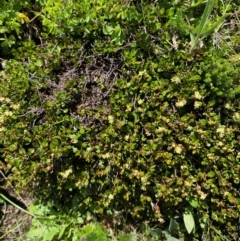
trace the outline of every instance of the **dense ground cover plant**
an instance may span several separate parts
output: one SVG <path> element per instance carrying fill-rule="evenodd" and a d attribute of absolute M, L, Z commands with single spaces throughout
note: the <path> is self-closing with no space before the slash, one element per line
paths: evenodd
<path fill-rule="evenodd" d="M 1 56 L 3 69 L 0 74 L 1 107 L 0 114 L 1 169 L 10 174 L 7 178 L 18 188 L 30 191 L 40 198 L 50 200 L 59 205 L 70 205 L 75 199 L 77 211 L 94 215 L 107 222 L 115 215 L 124 213 L 129 221 L 138 220 L 159 223 L 164 227 L 173 219 L 179 221 L 185 219 L 186 230 L 185 237 L 202 239 L 210 226 L 232 239 L 237 235 L 237 221 L 239 217 L 239 133 L 239 48 L 239 30 L 236 22 L 237 6 L 230 2 L 212 1 L 207 5 L 202 1 L 143 1 L 59 1 L 46 0 L 22 5 L 17 1 L 1 3 L 9 14 L 2 17 L 6 27 L 2 44 L 7 55 Z M 196 221 L 196 225 L 186 225 L 186 221 L 190 217 Z M 219 234 L 209 231 L 210 240 Z M 9 18 L 14 24 L 13 30 L 8 27 Z M 18 39 L 6 47 L 11 38 Z"/>

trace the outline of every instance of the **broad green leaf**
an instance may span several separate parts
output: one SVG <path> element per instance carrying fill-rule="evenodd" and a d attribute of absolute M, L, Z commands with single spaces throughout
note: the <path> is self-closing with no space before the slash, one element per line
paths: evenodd
<path fill-rule="evenodd" d="M 121 234 L 118 236 L 118 240 L 121 241 L 137 241 L 138 239 L 138 235 L 135 233 L 131 233 L 129 234 Z"/>
<path fill-rule="evenodd" d="M 121 27 L 122 26 L 118 25 L 114 28 L 114 32 L 113 30 L 111 37 L 111 41 L 116 41 L 117 43 L 120 39 L 120 37 L 122 32 Z"/>
<path fill-rule="evenodd" d="M 191 209 L 186 209 L 186 210 L 183 215 L 183 217 L 184 223 L 188 233 L 190 234 L 194 229 L 195 228 L 195 224 L 193 216 L 191 211 L 189 210 Z"/>
<path fill-rule="evenodd" d="M 172 233 L 177 230 L 178 230 L 179 226 L 178 222 L 173 218 L 171 218 L 170 221 L 169 228 L 169 232 Z"/>
<path fill-rule="evenodd" d="M 53 139 L 51 143 L 50 144 L 50 149 L 53 150 L 57 148 L 59 144 L 59 143 L 58 139 Z"/>
<path fill-rule="evenodd" d="M 26 236 L 29 238 L 34 238 L 38 237 L 36 238 L 41 238 L 44 234 L 45 229 L 44 227 L 40 227 L 38 228 L 34 227 L 34 228 L 32 227 L 29 232 L 28 232 Z"/>
<path fill-rule="evenodd" d="M 34 63 L 39 67 L 41 67 L 43 65 L 43 61 L 40 59 L 39 59 Z"/>
<path fill-rule="evenodd" d="M 58 238 L 58 239 L 62 239 L 61 238 L 64 234 L 65 231 L 68 226 L 67 224 L 63 225 L 62 224 Z"/>
<path fill-rule="evenodd" d="M 199 203 L 197 199 L 191 199 L 189 202 L 192 207 L 197 208 L 199 205 Z"/>
<path fill-rule="evenodd" d="M 150 229 L 149 233 L 154 237 L 157 237 L 155 238 L 162 236 L 162 232 L 163 233 L 161 229 L 156 229 L 158 228 L 154 229 Z"/>
<path fill-rule="evenodd" d="M 19 154 L 24 155 L 26 155 L 26 152 L 24 148 L 20 148 L 19 150 Z"/>
<path fill-rule="evenodd" d="M 48 107 L 52 107 L 53 106 L 53 102 L 49 100 L 48 99 L 45 103 L 45 106 Z"/>
<path fill-rule="evenodd" d="M 208 177 L 212 177 L 211 178 L 215 176 L 216 175 L 214 171 L 210 171 L 209 173 L 208 171 L 208 175 L 207 173 Z"/>
<path fill-rule="evenodd" d="M 85 132 L 85 131 L 82 127 L 79 132 L 81 133 L 79 134 L 84 134 Z"/>
<path fill-rule="evenodd" d="M 56 235 L 59 231 L 59 228 L 55 227 L 48 227 L 48 231 L 44 236 L 43 240 L 41 241 L 52 241 Z"/>
<path fill-rule="evenodd" d="M 111 35 L 113 33 L 114 29 L 113 27 L 109 25 L 105 25 L 103 28 L 103 33 L 106 35 Z"/>
<path fill-rule="evenodd" d="M 166 232 L 164 232 L 165 236 L 167 240 L 168 241 L 181 241 L 178 239 L 173 237 L 169 234 Z"/>
<path fill-rule="evenodd" d="M 68 136 L 71 138 L 71 143 L 77 143 L 78 141 L 78 135 L 72 135 Z"/>

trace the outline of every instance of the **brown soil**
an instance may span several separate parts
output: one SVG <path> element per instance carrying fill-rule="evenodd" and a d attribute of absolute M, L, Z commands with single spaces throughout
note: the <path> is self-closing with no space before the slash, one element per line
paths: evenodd
<path fill-rule="evenodd" d="M 6 195 L 6 190 L 0 190 L 0 193 L 4 193 L 3 195 L 9 199 L 14 203 L 17 205 L 15 206 L 11 204 L 4 200 L 0 197 L 2 201 L 0 205 L 0 240 L 3 241 L 12 241 L 16 240 L 21 241 L 26 241 L 25 235 L 24 235 L 27 231 L 30 225 L 31 221 L 31 216 L 22 211 L 17 207 L 18 206 L 19 206 L 24 209 L 26 210 L 29 204 L 33 202 L 33 198 L 32 198 L 27 195 L 21 195 L 21 196 L 14 194 L 13 191 L 9 191 L 9 189 Z"/>

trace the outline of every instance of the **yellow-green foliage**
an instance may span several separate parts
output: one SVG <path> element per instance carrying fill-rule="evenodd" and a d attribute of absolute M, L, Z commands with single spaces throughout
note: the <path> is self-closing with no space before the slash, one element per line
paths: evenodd
<path fill-rule="evenodd" d="M 172 216 L 182 218 L 185 208 L 193 207 L 194 216 L 203 230 L 207 219 L 227 236 L 235 235 L 240 206 L 239 179 L 240 159 L 239 137 L 240 109 L 239 96 L 239 60 L 232 61 L 236 43 L 216 42 L 212 35 L 206 39 L 202 37 L 203 46 L 197 46 L 191 53 L 190 34 L 196 34 L 192 28 L 198 26 L 200 17 L 204 9 L 204 2 L 194 7 L 176 0 L 172 5 L 167 1 L 117 1 L 113 0 L 89 1 L 56 1 L 36 1 L 35 7 L 28 5 L 29 12 L 36 9 L 28 28 L 39 30 L 34 37 L 23 28 L 15 34 L 15 38 L 22 36 L 18 43 L 4 61 L 4 68 L 0 73 L 0 85 L 1 99 L 0 116 L 1 169 L 12 172 L 9 178 L 19 189 L 23 187 L 41 198 L 47 198 L 61 204 L 69 204 L 74 196 L 78 203 L 78 209 L 82 212 L 89 211 L 100 216 L 120 211 L 127 213 L 134 219 L 164 222 L 168 222 Z M 216 4 L 211 21 L 222 16 L 224 7 Z M 94 70 L 100 71 L 99 75 L 93 74 Z M 234 5 L 228 10 L 234 12 Z M 20 8 L 17 12 L 25 12 Z"/>

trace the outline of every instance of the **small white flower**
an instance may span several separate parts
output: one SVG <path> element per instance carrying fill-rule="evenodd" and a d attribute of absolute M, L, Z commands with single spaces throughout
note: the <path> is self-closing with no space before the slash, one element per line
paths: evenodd
<path fill-rule="evenodd" d="M 176 103 L 177 108 L 178 107 L 182 107 L 186 105 L 187 101 L 184 99 L 180 99 L 182 100 L 178 100 Z"/>
<path fill-rule="evenodd" d="M 102 158 L 106 159 L 110 158 L 110 154 L 108 153 L 104 154 L 102 154 Z"/>
<path fill-rule="evenodd" d="M 181 81 L 180 77 L 176 76 L 172 77 L 171 80 L 172 82 L 177 84 L 181 83 Z"/>
<path fill-rule="evenodd" d="M 15 110 L 17 110 L 20 106 L 20 104 L 13 104 L 11 107 Z"/>
<path fill-rule="evenodd" d="M 130 104 L 128 104 L 127 107 L 128 108 L 124 111 L 129 112 L 132 110 L 132 105 Z"/>
<path fill-rule="evenodd" d="M 193 127 L 189 125 L 187 128 L 188 131 L 190 131 L 194 128 Z"/>
<path fill-rule="evenodd" d="M 208 195 L 201 191 L 198 191 L 198 193 L 200 196 L 200 197 L 201 200 L 205 200 L 207 196 Z"/>
<path fill-rule="evenodd" d="M 194 93 L 194 97 L 199 100 L 203 99 L 202 98 L 201 93 L 200 95 L 199 91 L 195 91 Z"/>
<path fill-rule="evenodd" d="M 230 193 L 226 191 L 225 190 L 224 195 L 225 197 Z"/>
<path fill-rule="evenodd" d="M 88 146 L 87 151 L 92 151 L 92 149 L 93 148 L 89 147 Z"/>
<path fill-rule="evenodd" d="M 60 174 L 63 178 L 67 178 L 72 172 L 72 169 L 71 168 L 69 169 L 64 172 L 60 172 Z"/>
<path fill-rule="evenodd" d="M 108 119 L 109 123 L 112 124 L 113 124 L 114 120 L 114 117 L 110 115 L 109 114 Z"/>
<path fill-rule="evenodd" d="M 139 99 L 138 102 L 139 106 L 140 105 L 144 102 L 142 99 Z"/>
<path fill-rule="evenodd" d="M 234 119 L 239 121 L 240 119 L 240 114 L 236 112 L 236 114 L 235 112 L 233 116 L 234 118 Z"/>
<path fill-rule="evenodd" d="M 141 181 L 142 183 L 146 183 L 147 182 L 147 178 L 145 177 L 141 177 Z"/>
<path fill-rule="evenodd" d="M 143 75 L 148 76 L 148 74 L 146 70 L 142 70 L 144 71 L 139 71 L 139 75 L 138 73 L 139 76 L 145 76 Z"/>
<path fill-rule="evenodd" d="M 222 134 L 224 134 L 225 130 L 225 128 L 224 127 L 221 127 L 217 128 L 216 132 Z"/>
<path fill-rule="evenodd" d="M 0 116 L 0 123 L 3 123 L 4 121 L 4 116 L 2 116 L 4 115 Z"/>
<path fill-rule="evenodd" d="M 231 104 L 227 103 L 225 106 L 226 109 L 231 109 Z"/>
<path fill-rule="evenodd" d="M 225 144 L 223 142 L 219 141 L 218 144 L 219 146 L 223 146 Z"/>
<path fill-rule="evenodd" d="M 7 111 L 4 112 L 4 115 L 7 116 L 12 116 L 13 113 L 12 112 L 7 110 Z"/>
<path fill-rule="evenodd" d="M 186 181 L 184 182 L 185 186 L 190 187 L 192 186 L 192 182 L 188 181 Z"/>
<path fill-rule="evenodd" d="M 12 102 L 11 101 L 9 98 L 5 98 L 5 102 L 8 103 Z"/>
<path fill-rule="evenodd" d="M 164 127 L 159 127 L 160 128 L 156 129 L 156 132 L 159 133 L 166 132 L 166 128 Z"/>
<path fill-rule="evenodd" d="M 198 101 L 195 101 L 194 104 L 194 108 L 197 109 L 201 106 L 202 106 L 202 102 Z"/>
<path fill-rule="evenodd" d="M 177 154 L 181 154 L 182 152 L 182 150 L 181 145 L 180 147 L 179 145 L 175 147 L 175 151 Z"/>

